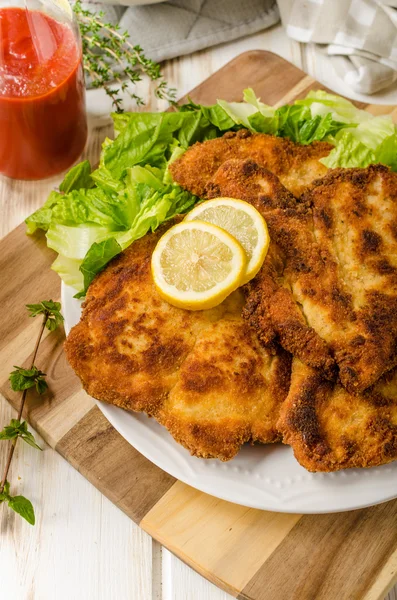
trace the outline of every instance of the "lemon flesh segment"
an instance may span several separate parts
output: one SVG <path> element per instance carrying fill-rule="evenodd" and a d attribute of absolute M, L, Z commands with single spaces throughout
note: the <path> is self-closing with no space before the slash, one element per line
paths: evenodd
<path fill-rule="evenodd" d="M 183 222 L 169 229 L 160 239 L 153 253 L 151 266 L 154 283 L 160 295 L 172 305 L 193 310 L 201 310 L 211 308 L 221 303 L 229 294 L 240 286 L 242 279 L 245 275 L 247 259 L 245 252 L 239 242 L 226 231 L 212 224 L 199 221 Z"/>
<path fill-rule="evenodd" d="M 248 261 L 243 283 L 246 283 L 256 275 L 262 266 L 268 250 L 270 239 L 266 223 L 261 214 L 251 205 L 244 201 L 230 198 L 218 198 L 202 202 L 186 215 L 185 221 L 201 220 L 215 225 L 227 231 L 240 242 L 246 253 Z"/>

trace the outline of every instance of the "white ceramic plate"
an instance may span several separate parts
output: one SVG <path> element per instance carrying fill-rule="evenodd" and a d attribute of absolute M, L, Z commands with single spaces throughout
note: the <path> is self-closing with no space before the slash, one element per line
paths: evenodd
<path fill-rule="evenodd" d="M 352 469 L 335 473 L 309 473 L 296 462 L 290 447 L 279 444 L 244 446 L 236 458 L 226 463 L 216 460 L 204 460 L 190 456 L 189 452 L 175 442 L 167 430 L 144 414 L 127 412 L 114 406 L 98 401 L 98 407 L 119 433 L 142 454 L 160 468 L 189 485 L 219 498 L 250 507 L 280 512 L 299 513 L 316 513 L 337 512 L 361 508 L 386 501 L 397 497 L 397 462 L 373 469 Z M 67 333 L 79 321 L 82 303 L 72 297 L 76 290 L 62 285 L 62 303 Z"/>

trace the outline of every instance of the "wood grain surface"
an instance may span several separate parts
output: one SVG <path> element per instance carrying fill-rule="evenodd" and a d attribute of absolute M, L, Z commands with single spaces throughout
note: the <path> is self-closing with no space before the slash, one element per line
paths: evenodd
<path fill-rule="evenodd" d="M 277 514 L 245 508 L 213 498 L 174 480 L 136 452 L 111 426 L 80 388 L 79 382 L 65 361 L 62 349 L 62 334 L 46 336 L 42 346 L 40 365 L 48 374 L 51 393 L 47 400 L 38 402 L 30 393 L 26 412 L 27 418 L 49 444 L 53 447 L 131 518 L 189 565 L 234 596 L 251 600 L 318 599 L 337 600 L 382 598 L 397 578 L 397 502 L 390 502 L 373 508 L 341 514 L 306 516 Z M 0 243 L 0 268 L 2 276 L 0 303 L 5 309 L 0 314 L 0 389 L 12 404 L 17 400 L 9 391 L 7 380 L 11 356 L 14 364 L 28 364 L 31 338 L 34 334 L 34 322 L 22 313 L 20 307 L 35 296 L 59 298 L 59 281 L 49 268 L 53 258 L 41 235 L 27 238 L 22 225 Z M 275 55 L 255 50 L 240 56 L 189 94 L 196 102 L 211 103 L 218 97 L 239 101 L 243 87 L 252 86 L 266 103 L 279 104 L 306 95 L 308 90 L 320 86 L 310 77 Z M 393 107 L 369 107 L 370 112 L 392 113 Z"/>

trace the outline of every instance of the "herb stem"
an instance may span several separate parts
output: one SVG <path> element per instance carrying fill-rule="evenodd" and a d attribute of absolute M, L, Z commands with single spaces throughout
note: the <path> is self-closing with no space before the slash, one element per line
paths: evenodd
<path fill-rule="evenodd" d="M 127 54 L 134 56 L 138 62 L 141 66 L 145 66 L 147 64 L 142 59 L 140 55 L 133 46 L 124 35 L 121 34 L 114 28 L 109 27 L 106 23 L 103 23 L 93 18 L 93 22 L 99 27 L 109 32 L 132 50 L 133 51 Z M 116 59 L 121 62 L 118 58 L 116 54 L 113 53 Z M 110 51 L 110 49 L 106 47 L 106 51 Z M 158 74 L 157 78 L 162 75 Z"/>
<path fill-rule="evenodd" d="M 93 53 L 88 50 L 87 49 L 86 54 L 93 58 L 97 60 L 99 65 L 105 70 L 108 66 L 103 60 Z M 101 79 L 97 74 L 96 72 L 91 70 L 88 66 L 86 69 L 90 76 L 92 76 L 97 79 Z M 122 86 L 123 82 L 120 78 L 121 77 L 114 75 L 114 79 Z M 84 36 L 84 40 L 85 39 L 89 40 L 88 36 Z"/>
<path fill-rule="evenodd" d="M 4 489 L 5 484 L 7 480 L 8 474 L 11 464 L 18 437 L 16 437 L 11 443 L 3 476 L 0 486 L 0 493 L 2 493 Z M 36 358 L 41 339 L 50 313 L 46 312 L 44 315 L 43 320 L 36 342 L 34 349 L 31 367 L 29 368 L 33 368 Z M 20 422 L 22 415 L 26 399 L 27 390 L 26 388 L 23 392 L 20 406 L 17 418 Z"/>

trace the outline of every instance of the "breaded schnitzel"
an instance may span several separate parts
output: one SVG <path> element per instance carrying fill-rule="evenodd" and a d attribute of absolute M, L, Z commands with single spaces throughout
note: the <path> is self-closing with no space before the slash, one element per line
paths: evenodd
<path fill-rule="evenodd" d="M 271 241 L 270 250 L 260 274 L 247 286 L 247 303 L 243 314 L 266 346 L 278 340 L 285 348 L 310 366 L 320 368 L 328 377 L 332 376 L 333 362 L 338 364 L 341 382 L 350 391 L 361 391 L 374 384 L 381 375 L 397 364 L 397 175 L 382 165 L 372 165 L 365 169 L 335 169 L 316 182 L 295 207 L 269 209 L 268 203 L 263 203 L 257 189 L 266 175 L 262 169 L 242 161 L 238 164 L 222 165 L 208 189 L 216 189 L 217 194 L 242 197 L 256 206 L 267 220 Z"/>
<path fill-rule="evenodd" d="M 371 467 L 387 463 L 397 459 L 397 369 L 387 372 L 374 386 L 359 394 L 350 394 L 341 385 L 324 380 L 318 372 L 294 358 L 293 363 L 291 386 L 288 396 L 282 407 L 278 426 L 283 436 L 284 443 L 291 445 L 296 458 L 301 465 L 310 471 L 332 471 L 352 467 Z"/>
<path fill-rule="evenodd" d="M 192 454 L 206 458 L 216 456 L 224 461 L 232 458 L 245 441 L 275 442 L 281 440 L 276 424 L 280 407 L 288 392 L 291 360 L 290 355 L 280 349 L 280 353 L 274 357 L 264 351 L 254 333 L 237 314 L 235 318 L 227 317 L 214 323 L 199 333 L 193 349 L 182 364 L 177 382 L 155 416 L 170 432 L 176 440 L 190 450 Z"/>
<path fill-rule="evenodd" d="M 158 240 L 171 223 L 135 242 L 125 251 L 114 259 L 89 287 L 80 322 L 71 331 L 65 343 L 66 356 L 89 395 L 129 410 L 142 411 L 154 417 L 168 428 L 176 440 L 197 456 L 227 460 L 233 457 L 245 441 L 273 442 L 280 438 L 275 425 L 278 418 L 279 408 L 289 389 L 290 357 L 285 353 L 272 355 L 260 345 L 254 333 L 241 316 L 244 299 L 239 289 L 219 306 L 210 310 L 193 312 L 176 308 L 161 299 L 153 283 L 150 269 L 151 255 Z"/>
<path fill-rule="evenodd" d="M 326 142 L 315 142 L 309 145 L 296 144 L 288 139 L 259 133 L 252 133 L 247 130 L 243 129 L 236 132 L 228 132 L 221 137 L 203 142 L 198 142 L 188 149 L 180 158 L 170 165 L 170 171 L 173 178 L 179 185 L 200 197 L 205 197 L 205 189 L 207 184 L 213 177 L 220 166 L 230 159 L 252 159 L 259 165 L 267 169 L 276 175 L 287 189 L 297 196 L 301 195 L 314 179 L 321 177 L 327 172 L 327 168 L 318 161 L 328 155 L 334 146 Z"/>

